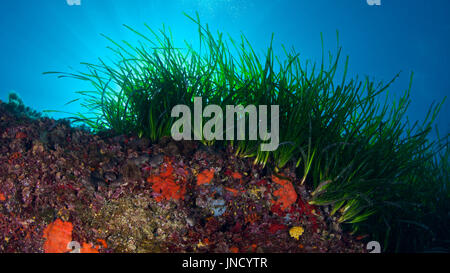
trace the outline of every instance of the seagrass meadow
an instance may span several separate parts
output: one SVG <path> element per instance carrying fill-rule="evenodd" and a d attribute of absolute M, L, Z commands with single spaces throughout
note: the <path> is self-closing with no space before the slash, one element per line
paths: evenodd
<path fill-rule="evenodd" d="M 388 90 L 399 75 L 393 75 L 392 81 L 386 83 L 347 75 L 349 57 L 343 58 L 339 44 L 335 55 L 323 53 L 321 63 L 305 62 L 294 49 L 284 48 L 284 56 L 275 56 L 273 48 L 274 38 L 268 46 L 265 55 L 258 55 L 244 35 L 237 38 L 214 32 L 197 17 L 186 16 L 198 30 L 199 45 L 175 45 L 169 30 L 139 32 L 127 25 L 123 25 L 140 39 L 139 43 L 117 42 L 105 36 L 110 42 L 111 58 L 93 63 L 84 63 L 85 70 L 73 72 L 44 72 L 62 78 L 73 78 L 90 83 L 92 90 L 77 91 L 79 98 L 68 103 L 80 103 L 86 111 L 73 114 L 70 118 L 73 128 L 67 121 L 57 122 L 28 114 L 19 98 L 13 94 L 1 109 L 21 120 L 11 136 L 4 133 L 2 149 L 6 150 L 8 136 L 16 141 L 28 141 L 17 154 L 7 150 L 13 167 L 22 158 L 53 150 L 60 154 L 72 154 L 76 133 L 83 147 L 94 141 L 104 142 L 72 156 L 81 169 L 70 176 L 61 172 L 69 170 L 70 164 L 54 171 L 54 176 L 65 177 L 58 190 L 86 187 L 76 178 L 84 175 L 93 183 L 92 194 L 81 195 L 97 201 L 85 201 L 96 209 L 96 213 L 81 213 L 79 201 L 66 197 L 60 199 L 69 204 L 50 213 L 50 209 L 34 212 L 30 209 L 23 211 L 42 220 L 39 229 L 49 238 L 52 229 L 71 230 L 67 223 L 76 226 L 73 237 L 82 242 L 98 241 L 111 251 L 137 251 L 158 252 L 163 251 L 274 252 L 356 251 L 365 252 L 363 244 L 373 240 L 379 242 L 383 252 L 448 252 L 450 248 L 450 207 L 448 135 L 430 138 L 434 123 L 444 102 L 432 105 L 422 123 L 409 121 L 406 114 L 410 101 L 410 91 L 414 86 L 413 75 L 402 96 L 395 101 L 386 99 Z M 260 151 L 261 140 L 207 140 L 174 142 L 171 138 L 171 128 L 176 119 L 170 116 L 174 106 L 182 104 L 193 109 L 194 97 L 201 97 L 204 105 L 212 104 L 219 105 L 225 113 L 225 105 L 279 105 L 279 147 L 274 151 Z M 185 231 L 194 241 L 167 246 L 170 237 L 157 237 L 154 230 L 181 227 L 185 221 L 192 230 L 199 228 L 211 229 L 206 239 Z M 3 183 L 1 188 L 2 206 L 1 217 L 18 202 L 19 192 Z M 237 233 L 248 228 L 259 242 L 265 242 L 267 230 L 278 239 L 258 245 L 250 239 L 239 243 L 219 234 Z M 145 228 L 128 231 L 136 238 L 133 246 L 112 231 L 122 229 L 126 221 Z M 179 216 L 170 223 L 162 223 L 157 216 L 182 206 Z M 40 133 L 25 132 L 18 136 L 21 127 L 39 121 Z M 16 249 L 41 251 L 43 246 L 36 243 L 36 247 L 28 249 L 18 244 Z M 13 179 L 11 171 L 4 166 L 1 176 Z M 234 217 L 231 212 L 247 210 L 256 212 Z M 240 210 L 231 206 L 232 197 L 240 199 Z M 81 232 L 95 226 L 99 233 Z M 131 142 L 137 143 L 131 152 L 126 152 Z M 109 220 L 106 215 L 117 215 L 117 221 Z M 193 207 L 204 209 L 194 213 L 190 211 Z M 197 197 L 186 197 L 194 191 L 198 193 Z M 55 247 L 47 245 L 47 250 L 56 252 Z M 42 201 L 41 205 L 50 206 L 51 201 Z M 2 251 L 15 251 L 4 245 Z M 319 245 L 314 234 L 323 239 Z M 209 184 L 209 190 L 197 189 Z M 272 214 L 281 216 L 276 222 Z M 275 243 L 286 247 L 274 248 Z M 276 240 L 293 241 L 288 244 Z"/>

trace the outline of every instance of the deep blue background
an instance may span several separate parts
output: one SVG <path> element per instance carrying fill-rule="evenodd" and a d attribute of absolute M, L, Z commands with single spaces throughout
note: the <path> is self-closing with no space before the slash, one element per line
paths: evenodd
<path fill-rule="evenodd" d="M 0 6 L 0 56 L 1 64 L 0 99 L 5 100 L 10 89 L 17 91 L 28 105 L 39 110 L 51 109 L 71 111 L 80 110 L 77 105 L 64 106 L 64 104 L 75 97 L 74 91 L 86 89 L 87 85 L 78 81 L 41 75 L 45 71 L 70 71 L 69 67 L 81 69 L 80 62 L 96 62 L 97 57 L 107 57 L 111 54 L 106 48 L 108 42 L 98 34 L 103 33 L 119 41 L 123 39 L 134 41 L 136 37 L 121 25 L 127 24 L 143 31 L 143 22 L 158 30 L 164 24 L 171 28 L 175 40 L 181 46 L 183 40 L 194 41 L 198 30 L 181 12 L 193 15 L 198 11 L 203 22 L 208 23 L 213 30 L 219 30 L 237 38 L 241 31 L 245 34 L 259 53 L 263 53 L 269 43 L 272 32 L 275 33 L 275 44 L 277 49 L 282 44 L 296 49 L 304 58 L 320 62 L 321 52 L 320 32 L 324 34 L 326 50 L 334 50 L 336 43 L 336 30 L 340 31 L 340 43 L 343 47 L 345 55 L 350 55 L 350 74 L 368 75 L 378 80 L 387 81 L 402 70 L 401 78 L 390 88 L 390 94 L 397 98 L 407 87 L 411 70 L 415 73 L 409 114 L 410 120 L 422 120 L 433 101 L 441 101 L 450 91 L 449 67 L 450 61 L 450 20 L 448 16 L 450 0 L 381 0 L 381 6 L 368 6 L 365 0 L 149 0 L 82 0 L 82 6 L 68 6 L 65 0 L 34 1 L 30 0 L 3 0 Z M 449 119 L 450 113 L 448 100 L 442 109 L 438 124 L 441 134 L 450 132 Z"/>

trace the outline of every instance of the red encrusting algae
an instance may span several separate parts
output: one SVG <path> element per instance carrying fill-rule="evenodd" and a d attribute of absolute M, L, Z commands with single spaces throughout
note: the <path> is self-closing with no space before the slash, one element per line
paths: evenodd
<path fill-rule="evenodd" d="M 27 138 L 27 134 L 23 132 L 17 132 L 15 136 L 16 139 L 22 139 Z"/>
<path fill-rule="evenodd" d="M 229 247 L 231 248 L 229 249 L 231 253 L 239 253 L 239 249 L 235 246 L 231 246 L 233 247 Z"/>
<path fill-rule="evenodd" d="M 234 195 L 232 196 L 237 196 L 239 192 L 238 190 L 232 188 L 226 187 L 224 187 L 224 189 L 232 193 Z"/>
<path fill-rule="evenodd" d="M 46 239 L 43 247 L 45 253 L 67 253 L 71 251 L 69 248 L 69 243 L 72 242 L 72 238 L 73 224 L 70 222 L 65 222 L 59 219 L 58 219 L 46 226 L 43 232 L 43 238 Z M 100 246 L 95 246 L 91 243 L 81 243 L 80 253 L 99 253 Z M 107 248 L 106 242 L 102 238 L 97 240 L 101 245 L 102 247 Z"/>
<path fill-rule="evenodd" d="M 69 251 L 68 245 L 72 240 L 72 234 L 73 226 L 71 222 L 64 222 L 58 218 L 57 220 L 50 224 L 44 229 L 43 236 L 46 240 L 43 247 L 45 253 L 64 253 Z"/>
<path fill-rule="evenodd" d="M 97 239 L 97 242 L 99 242 L 103 248 L 107 248 L 107 244 L 105 240 L 103 239 Z"/>
<path fill-rule="evenodd" d="M 205 170 L 198 174 L 197 179 L 197 185 L 209 184 L 212 180 L 214 176 L 214 170 L 212 169 L 208 169 L 210 170 Z"/>
<path fill-rule="evenodd" d="M 98 248 L 99 250 L 99 246 L 95 247 L 94 248 L 93 244 L 83 243 L 81 249 L 80 248 L 80 253 L 99 253 Z"/>
<path fill-rule="evenodd" d="M 233 172 L 232 175 L 233 178 L 236 179 L 241 179 L 243 177 L 240 173 L 236 172 Z"/>
<path fill-rule="evenodd" d="M 276 206 L 280 206 L 282 210 L 285 210 L 289 208 L 294 204 L 297 199 L 297 194 L 292 184 L 289 180 L 285 179 L 281 179 L 274 175 L 272 175 L 272 181 L 281 186 L 281 187 L 273 192 L 273 196 L 277 197 L 277 200 L 272 200 L 272 203 Z"/>
<path fill-rule="evenodd" d="M 185 182 L 186 184 L 185 178 L 182 177 L 178 179 L 175 177 L 174 170 L 173 166 L 169 163 L 165 163 L 166 169 L 158 175 L 152 175 L 147 178 L 147 182 L 151 183 L 153 191 L 156 193 L 155 199 L 158 203 L 164 200 L 179 200 L 179 199 L 183 200 L 186 193 L 186 187 Z"/>

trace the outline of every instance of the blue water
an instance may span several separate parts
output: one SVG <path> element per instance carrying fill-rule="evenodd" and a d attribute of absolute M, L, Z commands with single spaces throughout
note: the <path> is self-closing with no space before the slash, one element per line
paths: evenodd
<path fill-rule="evenodd" d="M 0 99 L 5 100 L 9 91 L 14 90 L 20 94 L 26 104 L 38 110 L 54 109 L 74 112 L 82 109 L 76 103 L 65 107 L 65 103 L 76 97 L 75 91 L 89 89 L 85 83 L 69 79 L 60 80 L 55 77 L 41 74 L 45 71 L 68 71 L 72 69 L 83 69 L 79 62 L 96 62 L 98 57 L 107 57 L 112 54 L 105 47 L 110 44 L 98 34 L 103 33 L 116 40 L 136 41 L 136 37 L 121 25 L 126 24 L 142 31 L 144 23 L 157 30 L 164 24 L 171 29 L 175 42 L 182 47 L 182 40 L 195 41 L 197 29 L 182 13 L 194 15 L 197 10 L 202 20 L 214 30 L 219 30 L 237 38 L 240 33 L 244 33 L 259 53 L 263 53 L 270 41 L 271 33 L 275 34 L 274 47 L 279 50 L 281 44 L 295 48 L 305 60 L 320 61 L 321 55 L 320 32 L 324 35 L 326 49 L 332 50 L 336 49 L 336 29 L 340 34 L 340 43 L 343 47 L 343 53 L 350 56 L 350 74 L 368 75 L 375 79 L 387 82 L 398 72 L 403 71 L 400 78 L 390 89 L 390 94 L 397 98 L 408 86 L 410 71 L 415 73 L 411 96 L 412 100 L 409 112 L 410 120 L 422 120 L 433 101 L 440 101 L 450 93 L 450 73 L 448 69 L 450 62 L 450 20 L 448 16 L 450 0 L 381 0 L 381 6 L 369 6 L 366 0 L 214 0 L 81 0 L 81 6 L 70 6 L 63 0 L 33 1 L 29 0 L 2 1 L 0 8 Z M 450 102 L 446 101 L 437 122 L 441 134 L 449 133 Z"/>

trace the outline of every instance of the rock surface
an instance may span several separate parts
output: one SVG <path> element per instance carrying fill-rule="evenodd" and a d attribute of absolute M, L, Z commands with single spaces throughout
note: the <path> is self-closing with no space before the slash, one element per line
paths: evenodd
<path fill-rule="evenodd" d="M 218 151 L 194 142 L 174 142 L 169 139 L 156 144 L 131 136 L 102 137 L 77 128 L 72 128 L 68 123 L 45 118 L 33 119 L 15 116 L 5 108 L 5 102 L 0 105 L 0 252 L 67 252 L 72 250 L 63 246 L 73 241 L 78 242 L 81 252 L 365 252 L 363 244 L 342 231 L 333 219 L 322 208 L 308 205 L 309 191 L 302 186 L 291 171 L 283 170 L 277 174 L 268 174 L 266 170 L 252 164 L 252 159 L 235 158 L 230 147 L 225 151 Z"/>

